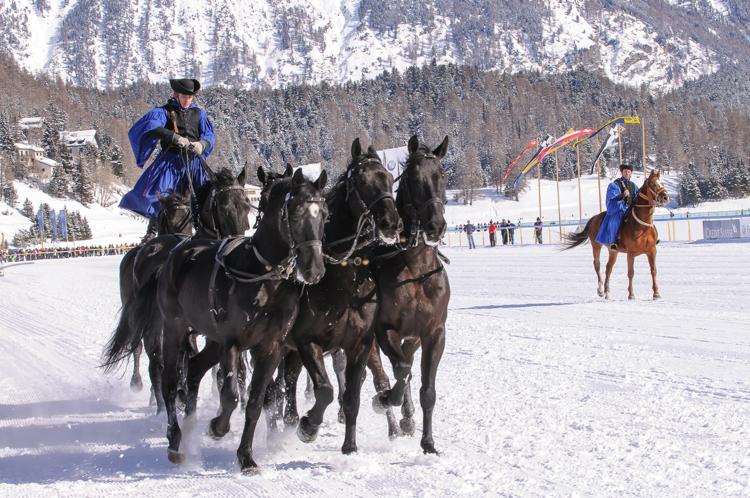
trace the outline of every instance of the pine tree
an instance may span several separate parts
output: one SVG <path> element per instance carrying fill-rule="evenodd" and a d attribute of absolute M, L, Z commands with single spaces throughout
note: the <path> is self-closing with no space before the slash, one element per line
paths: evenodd
<path fill-rule="evenodd" d="M 69 192 L 69 186 L 68 179 L 63 167 L 60 165 L 53 168 L 53 173 L 47 187 L 47 193 L 54 197 L 65 197 Z"/>
<path fill-rule="evenodd" d="M 21 214 L 25 217 L 31 220 L 34 216 L 34 209 L 33 205 L 30 200 L 26 198 L 22 205 Z"/>
<path fill-rule="evenodd" d="M 695 206 L 700 200 L 701 197 L 698 183 L 690 167 L 686 169 L 681 178 L 679 190 L 680 202 L 681 205 L 691 205 Z"/>
<path fill-rule="evenodd" d="M 82 240 L 89 240 L 93 238 L 93 234 L 89 224 L 86 217 L 83 217 L 81 225 L 81 232 Z M 79 217 L 80 219 L 80 215 L 79 213 Z"/>
<path fill-rule="evenodd" d="M 84 156 L 81 156 L 77 162 L 74 177 L 74 191 L 75 195 L 83 205 L 88 205 L 94 201 L 94 186 L 92 180 L 90 171 Z"/>
<path fill-rule="evenodd" d="M 709 177 L 707 195 L 708 199 L 719 200 L 727 198 L 728 194 L 727 190 L 724 184 L 722 172 L 718 165 L 715 165 L 709 169 Z"/>
<path fill-rule="evenodd" d="M 15 207 L 18 200 L 18 196 L 12 181 L 7 178 L 7 176 L 4 176 L 4 183 L 2 186 L 2 198 L 6 204 L 7 204 L 11 207 Z"/>

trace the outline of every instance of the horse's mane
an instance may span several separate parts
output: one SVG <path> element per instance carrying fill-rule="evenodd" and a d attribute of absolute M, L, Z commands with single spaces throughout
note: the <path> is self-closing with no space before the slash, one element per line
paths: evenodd
<path fill-rule="evenodd" d="M 371 146 L 359 156 L 352 158 L 345 171 L 339 176 L 334 184 L 329 191 L 325 193 L 326 202 L 331 206 L 339 199 L 343 199 L 346 191 L 344 188 L 341 188 L 346 181 L 349 170 L 359 162 L 363 158 L 375 159 L 381 161 L 375 149 Z"/>
<path fill-rule="evenodd" d="M 162 202 L 162 210 L 173 210 L 177 208 L 182 207 L 189 205 L 189 196 L 181 194 L 170 188 L 167 193 L 168 194 L 164 202 Z"/>
<path fill-rule="evenodd" d="M 214 185 L 211 181 L 195 189 L 195 193 L 198 204 L 202 206 L 205 202 L 212 187 L 216 187 L 218 189 L 234 185 L 236 182 L 236 178 L 231 170 L 227 169 L 223 169 L 213 174 L 218 182 Z"/>

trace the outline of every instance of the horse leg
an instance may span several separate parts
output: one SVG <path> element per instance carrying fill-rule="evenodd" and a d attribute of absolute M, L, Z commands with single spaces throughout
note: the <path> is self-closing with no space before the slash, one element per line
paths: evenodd
<path fill-rule="evenodd" d="M 374 386 L 377 393 L 383 393 L 387 391 L 391 388 L 389 379 L 383 368 L 382 361 L 376 341 L 374 339 L 368 361 L 368 367 L 372 373 Z M 392 407 L 388 407 L 386 411 L 386 415 L 388 426 L 389 439 L 392 440 L 405 434 L 397 423 Z M 405 422 L 402 419 L 402 424 Z"/>
<path fill-rule="evenodd" d="M 372 403 L 373 410 L 377 413 L 382 414 L 386 413 L 388 407 L 395 406 L 399 406 L 403 405 L 404 391 L 407 383 L 411 376 L 411 370 L 414 351 L 410 351 L 410 354 L 404 354 L 404 349 L 402 344 L 398 348 L 388 344 L 378 343 L 391 361 L 394 375 L 396 381 L 392 388 L 381 393 L 377 393 L 374 397 Z"/>
<path fill-rule="evenodd" d="M 216 396 L 218 396 L 222 387 L 221 382 L 221 378 L 220 368 L 218 364 L 217 364 L 212 367 L 212 393 Z"/>
<path fill-rule="evenodd" d="M 197 401 L 200 384 L 206 372 L 212 368 L 219 360 L 219 343 L 208 339 L 203 350 L 188 360 L 186 387 L 187 389 L 187 398 L 185 408 L 185 416 L 183 420 L 183 425 L 188 425 L 188 419 L 192 425 L 195 421 L 195 417 L 191 416 L 196 412 L 197 406 Z"/>
<path fill-rule="evenodd" d="M 286 427 L 296 427 L 299 423 L 299 418 L 296 399 L 297 387 L 297 382 L 303 366 L 299 353 L 295 351 L 291 351 L 283 358 L 284 368 L 283 374 L 285 385 L 285 406 L 283 419 Z"/>
<path fill-rule="evenodd" d="M 612 270 L 615 263 L 618 255 L 617 251 L 609 251 L 609 256 L 605 272 L 605 284 L 604 282 L 605 299 L 610 299 L 610 279 Z"/>
<path fill-rule="evenodd" d="M 635 296 L 633 292 L 634 263 L 635 254 L 631 252 L 627 252 L 628 268 L 628 274 L 629 284 L 628 289 L 629 295 L 628 300 L 634 300 Z"/>
<path fill-rule="evenodd" d="M 421 446 L 425 453 L 439 454 L 435 448 L 432 433 L 432 422 L 433 410 L 436 399 L 435 383 L 436 373 L 445 345 L 445 336 L 444 329 L 441 328 L 422 340 L 422 360 L 421 364 L 422 378 L 422 386 L 420 390 L 420 402 L 423 413 L 423 433 L 421 441 Z"/>
<path fill-rule="evenodd" d="M 268 386 L 281 359 L 279 348 L 273 348 L 272 350 L 257 355 L 258 359 L 254 367 L 251 379 L 247 407 L 245 411 L 245 422 L 240 444 L 237 451 L 237 455 L 242 473 L 247 474 L 257 474 L 259 470 L 257 463 L 253 460 L 252 447 L 254 432 L 262 409 L 262 405 Z"/>
<path fill-rule="evenodd" d="M 303 364 L 310 374 L 314 385 L 315 403 L 311 409 L 300 420 L 297 430 L 298 437 L 304 442 L 313 442 L 316 438 L 319 427 L 322 423 L 325 410 L 333 400 L 333 388 L 327 375 L 322 350 L 318 345 L 311 343 L 306 343 L 298 346 L 298 351 Z"/>
<path fill-rule="evenodd" d="M 178 422 L 175 400 L 177 393 L 178 376 L 177 365 L 181 350 L 181 342 L 179 339 L 179 328 L 175 327 L 174 329 L 168 330 L 164 337 L 163 351 L 161 356 L 164 363 L 161 386 L 163 398 L 166 407 L 168 424 L 167 427 L 167 438 L 169 442 L 168 451 L 168 459 L 173 463 L 178 465 L 183 463 L 185 459 L 185 453 L 181 449 L 181 438 L 182 434 Z"/>
<path fill-rule="evenodd" d="M 275 384 L 275 411 L 274 416 L 276 421 L 283 421 L 284 405 L 286 393 L 286 381 L 284 373 L 285 369 L 285 360 L 283 356 L 277 370 L 277 374 Z"/>
<path fill-rule="evenodd" d="M 604 297 L 604 287 L 600 271 L 600 256 L 602 245 L 592 240 L 593 262 L 594 268 L 596 273 L 598 282 L 597 287 L 597 293 L 599 297 Z"/>
<path fill-rule="evenodd" d="M 207 429 L 207 434 L 216 440 L 220 439 L 229 432 L 231 415 L 238 403 L 238 389 L 236 380 L 237 368 L 239 357 L 239 351 L 237 347 L 233 345 L 229 347 L 221 347 L 222 352 L 220 364 L 223 375 L 223 383 L 220 395 L 220 411 L 217 417 L 212 419 Z"/>
<path fill-rule="evenodd" d="M 143 388 L 142 378 L 140 372 L 140 357 L 143 350 L 142 343 L 139 343 L 135 350 L 134 350 L 132 354 L 133 358 L 133 372 L 132 377 L 130 383 L 130 387 L 133 392 L 141 392 Z"/>
<path fill-rule="evenodd" d="M 306 387 L 304 392 L 306 400 L 309 401 L 313 401 L 314 399 L 314 387 L 311 376 L 307 372 L 306 379 Z"/>
<path fill-rule="evenodd" d="M 652 279 L 653 299 L 655 300 L 660 299 L 660 295 L 658 291 L 657 279 L 656 278 L 657 271 L 655 262 L 656 254 L 656 247 L 647 252 L 647 256 L 649 263 Z"/>
<path fill-rule="evenodd" d="M 338 422 L 345 425 L 346 421 L 343 406 L 344 393 L 346 388 L 346 374 L 345 374 L 347 363 L 346 355 L 340 348 L 331 354 L 334 371 L 336 375 L 339 390 L 338 391 L 338 401 L 339 405 Z"/>
<path fill-rule="evenodd" d="M 411 380 L 409 380 L 405 386 L 404 395 L 404 401 L 401 408 L 402 419 L 399 424 L 402 431 L 405 435 L 413 436 L 415 432 L 415 424 L 413 418 L 415 412 L 415 408 L 413 402 L 411 388 Z"/>
<path fill-rule="evenodd" d="M 367 364 L 372 345 L 372 331 L 368 340 L 364 340 L 362 344 L 348 355 L 346 359 L 346 387 L 343 397 L 343 406 L 346 426 L 345 431 L 345 439 L 342 449 L 342 454 L 351 454 L 357 452 L 356 437 L 356 425 L 360 404 L 360 399 L 363 375 Z"/>
<path fill-rule="evenodd" d="M 150 407 L 156 404 L 157 408 L 157 415 L 164 411 L 165 407 L 165 400 L 163 396 L 163 388 L 162 383 L 164 368 L 162 348 L 160 342 L 162 334 L 159 336 L 143 343 L 149 358 L 149 375 L 152 385 L 151 392 L 152 396 L 149 402 Z"/>

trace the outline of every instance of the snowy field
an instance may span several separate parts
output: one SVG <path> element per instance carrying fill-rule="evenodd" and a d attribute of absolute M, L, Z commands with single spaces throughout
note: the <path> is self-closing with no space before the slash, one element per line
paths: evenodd
<path fill-rule="evenodd" d="M 48 261 L 7 267 L 0 288 L 0 496 L 196 496 L 200 495 L 287 496 L 578 496 L 708 497 L 750 495 L 750 317 L 746 306 L 750 288 L 750 244 L 744 239 L 725 243 L 691 242 L 661 243 L 657 260 L 662 301 L 652 301 L 647 261 L 636 259 L 635 301 L 627 301 L 626 261 L 620 257 L 612 282 L 612 302 L 597 298 L 589 246 L 562 253 L 552 245 L 444 250 L 453 262 L 448 268 L 452 288 L 445 355 L 438 371 L 434 437 L 442 456 L 424 456 L 419 449 L 421 411 L 417 405 L 417 435 L 389 443 L 384 419 L 369 408 L 373 390 L 369 375 L 363 392 L 358 431 L 358 455 L 342 456 L 343 426 L 336 422 L 337 405 L 329 407 L 318 441 L 305 446 L 291 430 L 275 441 L 267 441 L 265 424 L 260 422 L 254 450 L 263 474 L 252 477 L 240 475 L 235 454 L 243 414 L 235 412 L 233 432 L 217 443 L 201 434 L 219 404 L 205 380 L 199 402 L 199 430 L 189 438 L 191 448 L 186 465 L 176 468 L 166 458 L 165 422 L 148 407 L 148 380 L 143 393 L 135 394 L 128 389 L 130 370 L 105 378 L 97 368 L 99 355 L 116 322 L 119 306 L 117 275 L 119 257 Z M 419 368 L 414 369 L 414 386 L 420 385 Z M 301 409 L 310 407 L 300 391 Z"/>

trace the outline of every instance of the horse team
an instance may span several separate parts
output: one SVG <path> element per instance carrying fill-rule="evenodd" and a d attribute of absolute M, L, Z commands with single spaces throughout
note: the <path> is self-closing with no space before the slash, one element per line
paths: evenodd
<path fill-rule="evenodd" d="M 120 273 L 123 310 L 117 327 L 104 352 L 104 368 L 112 370 L 132 354 L 136 360 L 142 347 L 146 349 L 157 412 L 167 410 L 168 459 L 178 465 L 186 459 L 176 410 L 184 402 L 183 428 L 195 427 L 198 386 L 207 371 L 219 363 L 220 409 L 209 425 L 206 434 L 219 440 L 230 430 L 230 418 L 244 391 L 243 352 L 250 352 L 253 367 L 247 395 L 244 427 L 237 454 L 243 474 L 259 471 L 252 454 L 253 434 L 263 409 L 271 431 L 278 430 L 277 419 L 296 426 L 299 439 L 314 442 L 334 391 L 325 368 L 324 354 L 333 353 L 338 379 L 345 379 L 339 420 L 346 424 L 342 453 L 357 452 L 356 426 L 365 367 L 371 368 L 377 392 L 371 404 L 378 413 L 388 413 L 389 436 L 415 433 L 410 382 L 414 353 L 422 347 L 420 400 L 423 413 L 421 446 L 425 453 L 437 453 L 432 434 L 432 414 L 436 399 L 435 376 L 445 345 L 445 327 L 450 290 L 438 245 L 447 227 L 444 217 L 446 174 L 440 162 L 448 150 L 448 137 L 433 150 L 412 137 L 408 143 L 409 155 L 395 198 L 392 191 L 394 180 L 372 147 L 363 150 L 358 139 L 351 146 L 352 159 L 343 175 L 326 191 L 326 171 L 314 182 L 288 167 L 284 175 L 257 172 L 263 186 L 255 235 L 245 238 L 250 205 L 242 189 L 246 178 L 209 172 L 210 184 L 196 196 L 202 204 L 196 236 L 186 237 L 183 211 L 188 201 L 173 192 L 165 199 L 159 236 L 124 256 Z M 314 405 L 301 419 L 296 410 L 296 381 L 304 366 L 313 383 Z M 396 381 L 392 387 L 382 367 L 380 351 L 390 360 Z M 397 426 L 391 409 L 401 405 L 403 418 Z M 206 337 L 205 347 L 197 352 L 195 334 Z M 131 388 L 138 390 L 143 384 L 135 370 Z"/>

